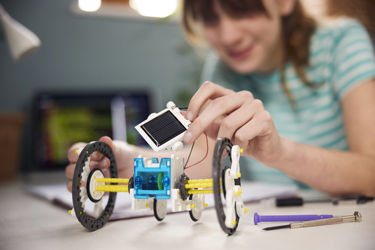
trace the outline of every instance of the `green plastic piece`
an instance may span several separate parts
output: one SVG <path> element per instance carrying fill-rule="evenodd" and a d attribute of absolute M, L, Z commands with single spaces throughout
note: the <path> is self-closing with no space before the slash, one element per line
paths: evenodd
<path fill-rule="evenodd" d="M 162 182 L 164 175 L 163 171 L 162 173 L 161 171 L 158 175 L 157 181 L 158 189 L 160 190 L 164 190 L 163 181 Z"/>

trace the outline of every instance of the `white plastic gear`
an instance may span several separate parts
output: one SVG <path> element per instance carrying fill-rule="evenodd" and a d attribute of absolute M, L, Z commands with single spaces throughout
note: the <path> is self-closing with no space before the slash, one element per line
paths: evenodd
<path fill-rule="evenodd" d="M 88 198 L 86 187 L 81 187 L 80 190 L 80 195 L 81 197 L 80 202 L 81 200 L 83 210 L 85 211 L 85 204 Z"/>
<path fill-rule="evenodd" d="M 72 208 L 70 214 L 72 217 L 76 218 L 76 214 L 75 213 L 74 208 Z"/>
<path fill-rule="evenodd" d="M 232 222 L 235 221 L 236 221 L 236 215 L 234 191 L 233 189 L 228 189 L 230 190 L 226 190 L 226 203 L 225 214 L 226 218 L 225 221 L 225 225 L 229 228 L 233 228 L 237 225 L 234 224 L 233 226 Z"/>
<path fill-rule="evenodd" d="M 94 216 L 96 219 L 99 218 L 103 211 L 103 209 L 102 205 L 103 199 L 100 199 L 100 202 L 99 200 L 96 204 L 95 202 L 94 211 Z"/>
<path fill-rule="evenodd" d="M 89 174 L 90 172 L 89 163 L 90 165 L 90 157 L 88 157 L 86 163 L 85 161 L 85 166 L 83 168 L 82 177 L 82 181 L 86 182 Z"/>
<path fill-rule="evenodd" d="M 234 228 L 235 226 L 232 222 L 236 220 L 236 211 L 235 206 L 236 202 L 235 191 L 236 187 L 235 184 L 234 179 L 231 174 L 232 172 L 231 168 L 227 168 L 225 172 L 225 180 L 226 202 L 225 213 L 226 217 L 225 222 L 226 227 L 230 228 Z"/>
<path fill-rule="evenodd" d="M 227 170 L 226 168 L 225 175 L 225 190 L 227 191 L 234 188 L 235 184 L 234 186 L 234 179 L 232 178 L 230 172 L 231 174 L 231 170 L 229 167 Z"/>
<path fill-rule="evenodd" d="M 245 207 L 243 202 L 241 200 L 240 202 L 236 202 L 236 211 L 238 216 L 240 217 L 244 216 L 245 212 Z"/>
<path fill-rule="evenodd" d="M 231 151 L 231 157 L 232 161 L 231 168 L 231 177 L 234 178 L 238 178 L 238 173 L 240 173 L 240 167 L 239 163 L 240 153 L 240 147 L 237 145 L 233 145 Z"/>

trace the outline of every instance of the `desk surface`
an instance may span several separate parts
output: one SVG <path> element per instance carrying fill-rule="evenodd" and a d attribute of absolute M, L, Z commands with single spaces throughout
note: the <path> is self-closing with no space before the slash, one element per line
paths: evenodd
<path fill-rule="evenodd" d="M 133 219 L 111 222 L 101 229 L 91 233 L 85 230 L 76 219 L 70 216 L 65 209 L 26 194 L 18 183 L 10 183 L 8 184 L 0 184 L 0 249 L 62 249 L 67 250 L 78 249 L 82 250 L 89 249 L 178 249 L 250 249 L 305 249 L 375 249 L 375 202 L 361 205 L 348 205 L 334 206 L 328 203 L 314 204 L 308 204 L 301 207 L 277 208 L 254 204 L 247 205 L 250 211 L 240 222 L 237 232 L 229 237 L 222 232 L 218 223 L 214 209 L 205 210 L 199 222 L 192 222 L 187 212 L 172 214 L 167 215 L 163 222 L 158 222 L 152 217 Z M 285 223 L 261 223 L 256 226 L 252 223 L 254 211 L 260 214 L 319 214 L 350 215 L 357 210 L 362 213 L 363 223 L 348 223 L 297 229 L 286 229 L 271 231 L 263 231 L 262 228 Z"/>

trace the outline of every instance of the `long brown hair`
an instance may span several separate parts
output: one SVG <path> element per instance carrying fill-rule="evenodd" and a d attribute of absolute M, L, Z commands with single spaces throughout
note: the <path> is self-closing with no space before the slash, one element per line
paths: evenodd
<path fill-rule="evenodd" d="M 295 4 L 294 9 L 291 14 L 282 18 L 282 37 L 284 48 L 284 56 L 281 74 L 281 85 L 283 90 L 293 107 L 295 107 L 294 99 L 285 80 L 285 70 L 287 62 L 291 62 L 295 69 L 296 73 L 303 83 L 310 87 L 316 86 L 307 79 L 305 70 L 309 63 L 309 50 L 310 40 L 316 28 L 316 24 L 314 20 L 307 15 L 304 11 L 301 3 L 297 0 Z M 192 41 L 196 41 L 199 36 L 199 32 L 197 28 L 199 23 L 214 21 L 217 15 L 214 11 L 214 2 L 218 1 L 223 10 L 231 17 L 235 18 L 239 18 L 252 13 L 260 13 L 269 16 L 264 6 L 262 0 L 184 0 L 183 7 L 183 26 L 188 37 Z"/>
<path fill-rule="evenodd" d="M 366 28 L 370 33 L 375 33 L 375 17 L 374 13 L 375 9 L 375 0 L 355 0 L 357 1 L 349 0 L 328 0 L 326 8 L 326 15 L 330 17 L 335 17 L 344 16 L 358 19 Z"/>

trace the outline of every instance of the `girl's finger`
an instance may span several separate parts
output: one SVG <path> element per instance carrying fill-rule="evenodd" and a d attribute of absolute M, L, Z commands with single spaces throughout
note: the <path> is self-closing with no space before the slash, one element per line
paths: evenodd
<path fill-rule="evenodd" d="M 104 157 L 98 161 L 90 160 L 89 167 L 91 172 L 92 169 L 98 168 L 102 170 L 108 168 L 110 164 L 110 160 L 108 158 Z M 68 165 L 65 170 L 65 173 L 68 179 L 73 179 L 74 172 L 76 167 L 76 163 L 72 163 Z"/>
<path fill-rule="evenodd" d="M 187 111 L 180 111 L 181 115 L 183 115 L 186 120 L 187 118 Z"/>
<path fill-rule="evenodd" d="M 108 158 L 104 157 L 98 161 L 90 161 L 89 168 L 90 166 L 90 170 L 97 168 L 101 169 L 102 170 L 108 168 L 110 164 L 110 160 Z"/>
<path fill-rule="evenodd" d="M 216 121 L 211 124 L 207 127 L 205 131 L 208 137 L 209 137 L 215 140 L 217 139 L 218 132 L 220 128 L 221 120 L 220 121 Z"/>
<path fill-rule="evenodd" d="M 76 150 L 77 150 L 86 146 L 88 144 L 84 143 L 76 143 L 69 149 L 68 154 L 68 158 L 71 163 L 73 163 L 77 162 L 78 158 L 78 154 L 76 154 Z M 99 152 L 94 152 L 90 155 L 90 159 L 99 161 L 100 160 L 103 158 L 103 154 Z M 107 136 L 102 136 L 99 141 L 105 142 L 107 144 L 113 149 L 113 143 L 112 139 Z"/>
<path fill-rule="evenodd" d="M 208 106 L 192 123 L 189 128 L 186 132 L 184 136 L 184 142 L 188 144 L 193 142 L 205 131 L 207 127 L 211 124 L 218 118 L 222 116 L 230 113 L 242 106 L 244 102 L 252 99 L 253 97 L 250 92 L 243 91 L 241 92 L 223 96 L 214 100 Z"/>
<path fill-rule="evenodd" d="M 79 150 L 77 149 L 82 148 L 86 146 L 88 144 L 84 143 L 80 142 L 81 143 L 77 143 L 72 146 L 68 151 L 68 160 L 72 163 L 73 163 L 77 162 L 78 158 L 78 154 L 76 154 L 76 150 Z"/>
<path fill-rule="evenodd" d="M 113 141 L 110 137 L 106 136 L 102 136 L 104 137 L 101 137 L 99 141 L 106 143 L 112 150 L 114 150 L 114 146 Z"/>
<path fill-rule="evenodd" d="M 218 85 L 208 81 L 203 84 L 190 100 L 187 114 L 186 116 L 188 120 L 193 121 L 198 115 L 203 105 L 209 100 L 215 99 L 226 95 L 232 94 L 235 92 L 231 90 Z"/>
<path fill-rule="evenodd" d="M 223 120 L 221 123 L 220 128 L 218 132 L 218 137 L 224 137 L 229 138 L 231 139 L 234 135 L 234 133 L 252 119 L 257 111 L 261 111 L 264 110 L 262 102 L 259 100 L 251 100 L 246 102 L 245 101 L 244 105 L 230 114 L 225 118 Z"/>
<path fill-rule="evenodd" d="M 67 186 L 68 191 L 71 192 L 72 192 L 72 183 L 73 185 L 72 181 L 68 181 Z"/>
<path fill-rule="evenodd" d="M 67 178 L 71 180 L 73 179 L 73 177 L 76 165 L 77 164 L 74 163 L 70 164 L 66 167 L 65 172 Z"/>
<path fill-rule="evenodd" d="M 246 148 L 250 140 L 254 139 L 254 138 L 259 136 L 262 137 L 267 135 L 271 133 L 274 127 L 273 123 L 272 118 L 267 111 L 264 111 L 260 113 L 256 113 L 253 118 L 247 123 L 235 132 L 233 140 L 235 145 L 236 144 L 243 148 Z"/>

